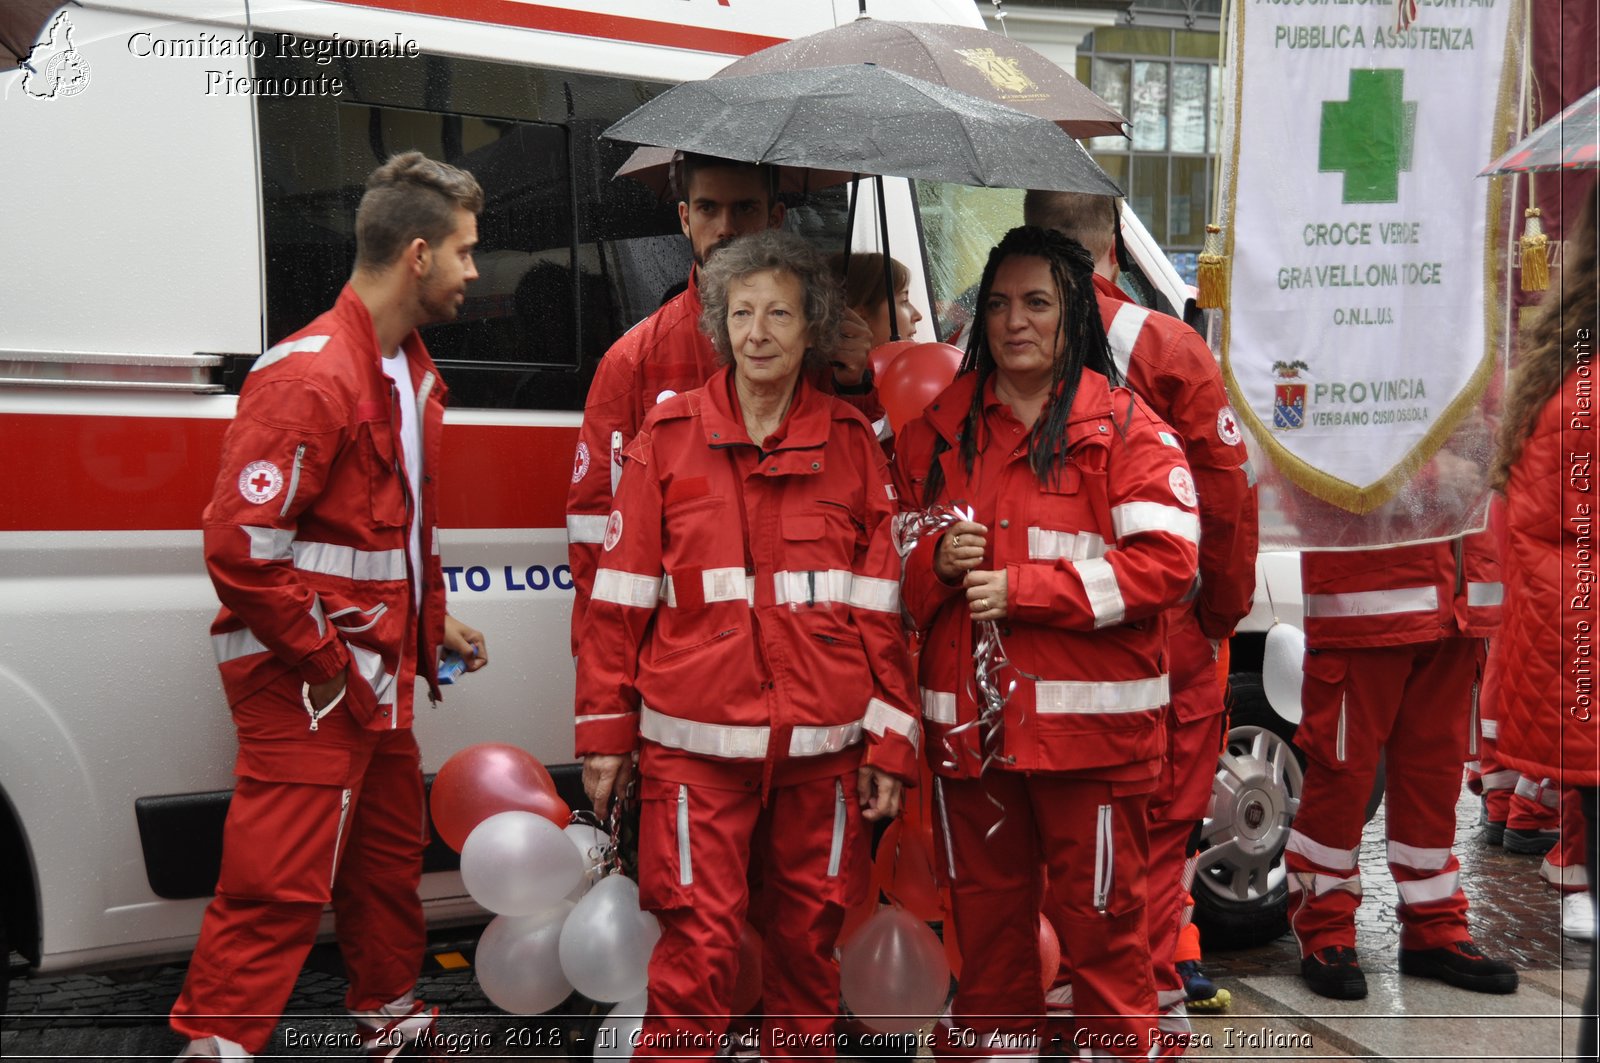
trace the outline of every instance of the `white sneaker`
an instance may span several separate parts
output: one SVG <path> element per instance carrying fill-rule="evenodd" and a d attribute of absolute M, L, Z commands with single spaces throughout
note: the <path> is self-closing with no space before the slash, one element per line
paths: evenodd
<path fill-rule="evenodd" d="M 186 1061 L 193 1063 L 249 1063 L 255 1058 L 239 1044 L 224 1038 L 214 1036 L 201 1039 L 191 1040 L 183 1052 L 176 1058 L 175 1063 Z"/>
<path fill-rule="evenodd" d="M 1574 940 L 1593 941 L 1596 936 L 1596 921 L 1593 907 L 1594 899 L 1591 893 L 1584 891 L 1563 894 L 1562 903 L 1562 916 L 1561 923 L 1563 935 Z"/>

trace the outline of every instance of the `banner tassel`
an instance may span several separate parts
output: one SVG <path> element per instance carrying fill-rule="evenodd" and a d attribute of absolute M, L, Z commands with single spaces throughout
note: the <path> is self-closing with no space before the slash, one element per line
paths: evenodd
<path fill-rule="evenodd" d="M 1220 226 L 1208 223 L 1203 249 L 1198 259 L 1198 287 L 1197 306 L 1203 309 L 1226 309 L 1227 297 L 1227 261 L 1224 253 Z"/>
<path fill-rule="evenodd" d="M 1540 209 L 1530 207 L 1525 210 L 1525 230 L 1520 240 L 1521 262 L 1521 291 L 1545 291 L 1549 288 L 1548 239 L 1542 228 Z"/>

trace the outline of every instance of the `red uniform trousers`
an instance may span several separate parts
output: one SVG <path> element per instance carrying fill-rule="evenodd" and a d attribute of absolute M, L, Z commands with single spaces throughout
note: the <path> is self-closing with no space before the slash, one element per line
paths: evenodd
<path fill-rule="evenodd" d="M 1483 639 L 1453 636 L 1436 641 L 1375 648 L 1324 650 L 1306 655 L 1303 688 L 1304 717 L 1295 740 L 1308 759 L 1302 799 L 1286 849 L 1290 921 L 1303 957 L 1330 945 L 1355 946 L 1354 912 L 1361 898 L 1358 858 L 1367 800 L 1374 783 L 1380 750 L 1386 748 L 1386 796 L 1389 868 L 1398 886 L 1402 949 L 1431 949 L 1470 937 L 1466 922 L 1467 900 L 1459 885 L 1459 865 L 1452 852 L 1456 806 L 1467 747 L 1473 690 L 1483 660 Z"/>
<path fill-rule="evenodd" d="M 309 742 L 319 742 L 322 760 L 336 743 L 349 752 L 348 778 L 344 786 L 298 782 L 284 742 L 259 743 L 260 751 L 241 738 L 241 765 L 255 764 L 274 780 L 240 775 L 226 819 L 221 872 L 182 991 L 171 1012 L 171 1028 L 192 1039 L 221 1035 L 258 1054 L 267 1046 L 316 935 L 324 906 L 333 904 L 337 937 L 349 979 L 346 1006 L 352 1010 L 374 1010 L 410 992 L 418 979 L 425 946 L 425 927 L 418 889 L 428 833 L 419 748 L 410 729 L 381 732 L 360 730 L 344 712 L 327 716 Z"/>
<path fill-rule="evenodd" d="M 648 1008 L 635 1058 L 712 1059 L 724 1046 L 748 901 L 747 868 L 760 861 L 764 925 L 762 1058 L 832 1057 L 831 1037 L 839 1007 L 839 973 L 833 950 L 847 909 L 865 896 L 870 872 L 870 838 L 856 798 L 856 770 L 793 783 L 774 782 L 763 808 L 759 764 L 754 777 L 730 772 L 732 789 L 668 781 L 648 774 L 641 780 L 640 867 L 641 904 L 658 917 L 662 934 L 649 963 Z"/>
<path fill-rule="evenodd" d="M 1149 805 L 1149 888 L 1147 906 L 1150 946 L 1159 1005 L 1165 1011 L 1183 1003 L 1186 995 L 1175 964 L 1179 933 L 1191 912 L 1188 894 L 1192 873 L 1190 844 L 1196 826 L 1207 813 L 1215 779 L 1217 758 L 1223 746 L 1226 717 L 1213 648 L 1189 612 L 1171 618 L 1169 640 L 1172 702 L 1167 711 L 1167 750 L 1158 787 Z"/>
<path fill-rule="evenodd" d="M 1068 774 L 991 771 L 979 780 L 938 779 L 940 817 L 935 827 L 943 866 L 956 869 L 949 883 L 963 968 L 951 1012 L 949 1034 L 935 1039 L 934 1053 L 941 1058 L 1037 1055 L 1044 1026 L 1044 995 L 1038 974 L 1038 913 L 1042 907 L 1040 865 L 1046 868 L 1064 967 L 1070 968 L 1076 1027 L 1070 1052 L 1086 1059 L 1146 1059 L 1157 1010 L 1146 925 L 1148 793 L 1123 793 L 1148 783 L 1111 783 Z M 991 840 L 986 835 L 997 821 L 1002 825 Z"/>

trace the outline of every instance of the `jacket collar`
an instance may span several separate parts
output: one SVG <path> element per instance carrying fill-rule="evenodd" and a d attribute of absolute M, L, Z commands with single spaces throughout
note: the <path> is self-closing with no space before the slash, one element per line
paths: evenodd
<path fill-rule="evenodd" d="M 831 402 L 807 381 L 803 370 L 796 382 L 794 396 L 789 409 L 775 434 L 781 438 L 773 452 L 814 449 L 823 446 L 830 435 L 833 409 Z M 750 438 L 738 408 L 734 385 L 734 366 L 725 366 L 718 369 L 707 382 L 702 394 L 701 419 L 709 446 L 759 445 Z"/>
<path fill-rule="evenodd" d="M 1092 277 L 1095 290 L 1098 294 L 1115 300 L 1119 302 L 1134 303 L 1132 299 L 1113 282 L 1095 272 Z"/>
<path fill-rule="evenodd" d="M 954 382 L 939 395 L 925 412 L 924 417 L 952 449 L 956 448 L 970 407 L 977 379 L 976 371 L 968 371 L 958 376 Z M 1084 368 L 1068 418 L 1069 424 L 1109 415 L 1112 410 L 1110 387 L 1104 375 Z"/>
<path fill-rule="evenodd" d="M 373 371 L 382 376 L 381 360 L 387 352 L 380 351 L 370 311 L 350 284 L 345 283 L 332 310 L 334 316 L 359 342 Z M 413 329 L 401 343 L 415 385 L 431 373 L 434 381 L 429 395 L 443 401 L 447 389 L 418 331 Z"/>

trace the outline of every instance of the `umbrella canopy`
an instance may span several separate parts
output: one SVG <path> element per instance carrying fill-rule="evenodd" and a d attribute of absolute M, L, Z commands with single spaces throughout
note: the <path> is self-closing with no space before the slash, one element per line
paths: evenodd
<path fill-rule="evenodd" d="M 1600 167 L 1600 88 L 1597 88 L 1536 129 L 1508 152 L 1482 171 L 1479 176 L 1524 172 L 1553 172 Z"/>
<path fill-rule="evenodd" d="M 1125 118 L 1093 92 L 1045 56 L 1019 42 L 985 29 L 935 23 L 883 21 L 864 17 L 844 25 L 771 46 L 734 61 L 714 76 L 743 76 L 787 70 L 869 63 L 1005 105 L 1053 122 L 1073 137 L 1124 134 Z"/>
<path fill-rule="evenodd" d="M 651 146 L 644 146 L 636 149 L 615 173 L 614 177 L 627 176 L 644 184 L 664 199 L 671 195 L 671 165 L 677 154 L 675 149 Z M 851 172 L 783 167 L 778 170 L 779 192 L 802 196 L 813 190 L 843 184 L 854 176 Z"/>
<path fill-rule="evenodd" d="M 1074 191 L 1116 196 L 1122 192 L 1080 145 L 1050 121 L 868 63 L 688 82 L 668 90 L 611 126 L 603 135 L 611 139 L 697 152 L 747 162 L 902 177 L 968 185 Z"/>

